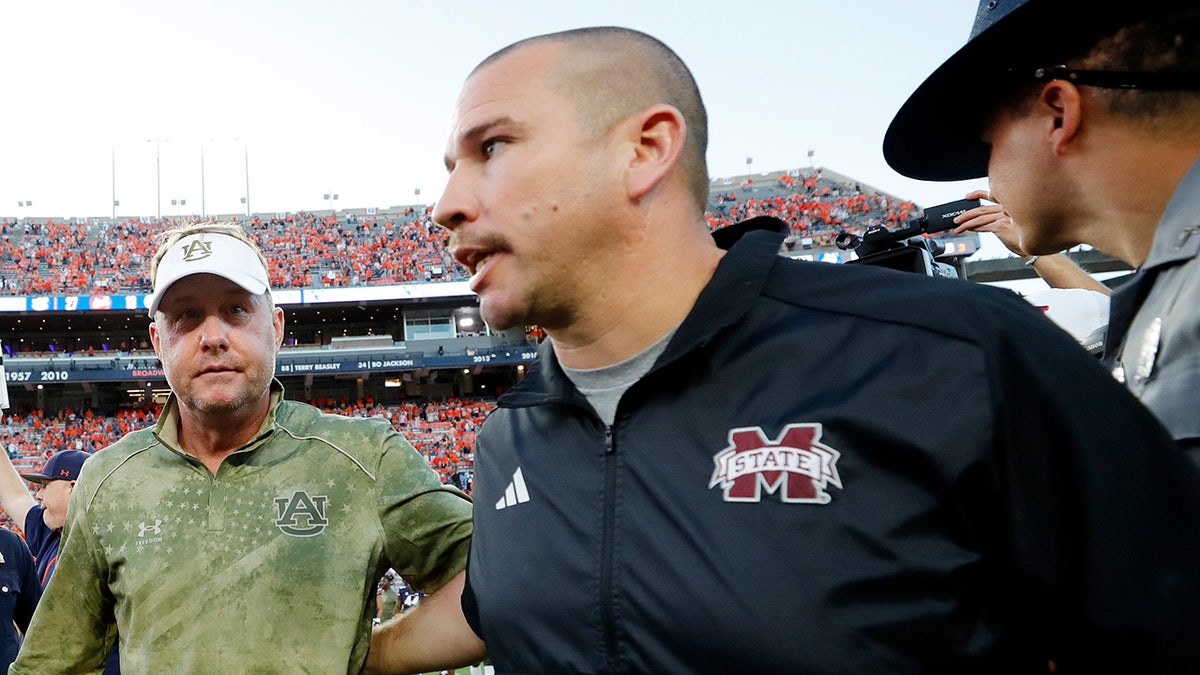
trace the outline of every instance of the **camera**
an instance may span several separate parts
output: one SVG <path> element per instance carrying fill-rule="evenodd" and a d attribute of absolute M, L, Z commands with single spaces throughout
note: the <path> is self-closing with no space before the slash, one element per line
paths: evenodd
<path fill-rule="evenodd" d="M 861 237 L 852 233 L 843 231 L 835 237 L 834 243 L 841 250 L 854 250 L 857 257 L 848 264 L 872 264 L 902 271 L 919 273 L 928 276 L 960 278 L 959 271 L 954 265 L 934 260 L 945 252 L 945 247 L 935 241 L 918 236 L 951 230 L 955 225 L 953 219 L 962 213 L 979 206 L 981 201 L 962 199 L 926 208 L 920 217 L 909 219 L 903 226 L 893 229 L 878 225 L 868 228 Z"/>

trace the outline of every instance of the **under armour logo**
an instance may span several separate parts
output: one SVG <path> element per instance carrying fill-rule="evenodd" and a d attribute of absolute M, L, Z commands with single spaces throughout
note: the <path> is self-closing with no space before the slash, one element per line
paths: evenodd
<path fill-rule="evenodd" d="M 156 536 L 161 535 L 162 531 L 161 529 L 162 519 L 156 519 L 154 525 L 147 525 L 144 521 L 139 524 L 139 531 L 138 538 L 142 539 L 146 538 L 148 534 Z"/>

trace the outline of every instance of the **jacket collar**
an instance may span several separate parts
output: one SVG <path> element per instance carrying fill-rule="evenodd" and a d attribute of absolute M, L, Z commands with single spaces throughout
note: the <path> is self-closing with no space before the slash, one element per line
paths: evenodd
<path fill-rule="evenodd" d="M 719 262 L 713 275 L 663 353 L 647 375 L 703 346 L 724 329 L 740 320 L 750 309 L 766 282 L 783 240 L 786 224 L 774 218 L 757 218 L 714 232 L 714 239 L 729 252 Z M 553 351 L 552 339 L 540 344 L 537 362 L 532 366 L 524 379 L 497 400 L 502 407 L 516 407 L 554 400 L 585 400 L 559 366 Z"/>

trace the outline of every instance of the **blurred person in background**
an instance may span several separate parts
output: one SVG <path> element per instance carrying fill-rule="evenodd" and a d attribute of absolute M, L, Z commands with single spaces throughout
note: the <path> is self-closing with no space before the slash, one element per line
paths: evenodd
<path fill-rule="evenodd" d="M 41 587 L 35 570 L 34 563 L 29 547 L 19 535 L 5 528 L 0 528 L 0 664 L 5 672 L 16 657 L 21 643 L 21 633 L 25 632 L 41 596 Z"/>
<path fill-rule="evenodd" d="M 88 453 L 76 450 L 60 450 L 50 457 L 40 471 L 35 473 L 19 474 L 7 453 L 0 452 L 0 502 L 14 523 L 21 527 L 36 564 L 37 579 L 43 588 L 49 583 L 59 555 L 64 525 L 67 519 L 70 496 Z M 114 646 L 107 659 L 104 672 L 108 675 L 120 673 L 118 649 Z M 38 485 L 36 493 L 30 494 L 27 483 Z"/>

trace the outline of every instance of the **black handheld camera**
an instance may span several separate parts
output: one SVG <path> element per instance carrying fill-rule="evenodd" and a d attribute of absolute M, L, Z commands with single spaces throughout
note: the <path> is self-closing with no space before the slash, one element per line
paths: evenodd
<path fill-rule="evenodd" d="M 835 237 L 835 245 L 842 250 L 854 250 L 858 257 L 849 263 L 878 265 L 902 271 L 915 272 L 931 276 L 959 278 L 958 270 L 952 265 L 936 261 L 935 258 L 945 253 L 945 247 L 935 241 L 917 236 L 923 234 L 931 234 L 952 229 L 955 225 L 953 219 L 961 213 L 979 206 L 981 201 L 964 199 L 926 208 L 922 216 L 910 219 L 901 227 L 892 229 L 879 225 L 870 227 L 861 237 L 848 232 L 842 232 Z"/>

